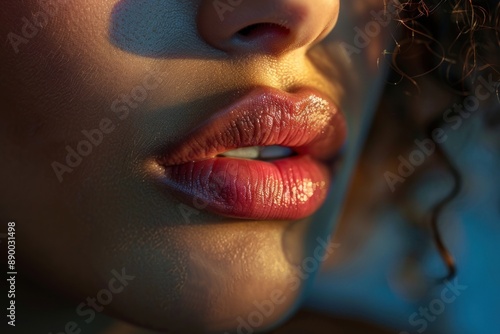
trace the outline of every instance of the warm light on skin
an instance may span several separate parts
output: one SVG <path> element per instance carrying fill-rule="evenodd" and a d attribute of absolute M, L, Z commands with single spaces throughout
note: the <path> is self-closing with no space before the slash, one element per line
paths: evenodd
<path fill-rule="evenodd" d="M 297 306 L 303 286 L 312 275 L 297 280 L 296 264 L 301 264 L 308 221 L 239 221 L 210 214 L 203 210 L 187 216 L 176 198 L 157 189 L 151 181 L 152 175 L 160 170 L 152 161 L 159 148 L 188 132 L 214 111 L 224 107 L 235 92 L 255 86 L 270 86 L 287 91 L 306 85 L 328 93 L 336 104 L 340 104 L 343 96 L 341 78 L 326 78 L 305 54 L 312 44 L 289 50 L 278 57 L 250 54 L 229 57 L 199 37 L 192 2 L 167 1 L 155 2 L 160 12 L 176 13 L 174 27 L 169 20 L 157 27 L 162 38 L 141 46 L 168 50 L 167 55 L 143 55 L 143 49 L 129 50 L 117 40 L 110 42 L 117 5 L 129 15 L 146 15 L 158 20 L 154 11 L 142 13 L 129 1 L 82 0 L 60 3 L 57 14 L 27 43 L 20 44 L 18 54 L 7 46 L 0 51 L 1 69 L 0 95 L 3 101 L 0 126 L 0 151 L 5 158 L 0 165 L 2 187 L 9 196 L 2 199 L 1 210 L 6 217 L 14 217 L 20 222 L 18 232 L 26 241 L 19 251 L 19 259 L 42 281 L 79 300 L 97 292 L 111 270 L 125 267 L 136 279 L 105 308 L 108 313 L 141 326 L 160 329 L 193 327 L 216 331 L 237 327 L 237 316 L 246 316 L 255 310 L 254 301 L 267 300 L 276 289 L 283 290 L 284 300 L 262 324 L 264 328 L 275 324 Z M 76 147 L 85 137 L 82 132 L 98 128 L 107 118 L 109 131 L 87 157 L 58 180 L 52 167 L 54 161 L 64 162 L 67 146 Z M 24 18 L 40 10 L 35 1 L 5 4 L 0 17 L 0 37 L 20 30 Z M 325 188 L 326 183 L 310 181 L 297 190 L 307 197 L 316 190 Z M 338 1 L 323 0 L 335 9 L 329 20 L 322 17 L 325 34 L 336 21 Z M 145 87 L 146 98 L 140 103 L 129 98 L 138 87 Z M 129 113 L 116 113 L 115 106 L 128 106 Z M 313 129 L 327 117 L 308 124 Z"/>

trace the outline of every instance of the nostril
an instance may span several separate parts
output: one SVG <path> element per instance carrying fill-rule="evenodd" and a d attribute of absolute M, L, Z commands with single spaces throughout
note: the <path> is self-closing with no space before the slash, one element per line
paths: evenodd
<path fill-rule="evenodd" d="M 234 0 L 215 1 L 211 0 L 200 0 L 196 21 L 198 33 L 208 46 L 224 52 L 229 56 L 244 57 L 261 56 L 281 58 L 293 51 L 303 52 L 326 37 L 337 21 L 340 0 L 252 0 L 248 1 Z"/>
<path fill-rule="evenodd" d="M 287 36 L 290 32 L 289 29 L 281 25 L 273 23 L 256 23 L 258 24 L 253 24 L 246 27 L 238 31 L 237 34 L 240 38 L 249 39 L 254 39 L 268 35 L 283 37 Z"/>

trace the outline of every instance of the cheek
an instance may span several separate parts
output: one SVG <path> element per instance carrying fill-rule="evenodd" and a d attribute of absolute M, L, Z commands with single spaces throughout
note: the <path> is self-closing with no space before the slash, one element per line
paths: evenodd
<path fill-rule="evenodd" d="M 122 54 L 111 46 L 107 40 L 107 32 L 112 2 L 106 1 L 82 6 L 82 2 L 73 1 L 60 4 L 55 15 L 51 16 L 43 27 L 32 26 L 37 30 L 25 43 L 18 45 L 17 54 L 13 48 L 6 48 L 0 51 L 4 65 L 1 70 L 2 77 L 6 78 L 1 84 L 2 110 L 1 116 L 4 127 L 1 135 L 4 148 L 24 166 L 37 166 L 39 171 L 50 172 L 51 163 L 65 158 L 68 152 L 65 148 L 69 146 L 78 151 L 77 145 L 88 137 L 83 132 L 93 132 L 96 128 L 107 135 L 114 129 L 116 134 L 127 136 L 122 129 L 118 130 L 117 121 L 126 116 L 114 103 L 122 94 L 133 100 L 126 106 L 139 108 L 137 102 L 143 103 L 159 83 L 147 75 L 151 61 Z M 7 23 L 1 26 L 2 30 L 24 35 L 23 20 L 31 21 L 37 12 L 48 13 L 42 8 L 26 4 L 18 6 Z M 116 152 L 111 140 L 109 145 L 100 145 L 101 151 Z M 94 163 L 99 162 L 99 153 L 92 157 Z M 93 144 L 95 153 L 99 144 Z M 88 146 L 81 149 L 88 152 Z"/>

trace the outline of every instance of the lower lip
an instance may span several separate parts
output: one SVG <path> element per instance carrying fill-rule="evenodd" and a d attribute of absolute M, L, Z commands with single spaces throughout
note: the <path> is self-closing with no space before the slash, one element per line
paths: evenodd
<path fill-rule="evenodd" d="M 228 158 L 216 158 L 167 167 L 164 182 L 184 201 L 192 202 L 192 206 L 223 216 L 246 219 L 263 220 L 288 220 L 305 218 L 315 212 L 326 198 L 329 180 L 329 173 L 326 166 L 308 156 L 304 155 L 268 162 L 263 161 Z"/>

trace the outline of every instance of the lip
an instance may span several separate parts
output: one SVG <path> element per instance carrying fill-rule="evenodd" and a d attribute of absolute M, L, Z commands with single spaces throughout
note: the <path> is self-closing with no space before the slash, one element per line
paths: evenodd
<path fill-rule="evenodd" d="M 338 108 L 327 96 L 311 88 L 302 88 L 290 93 L 267 87 L 257 87 L 234 103 L 214 114 L 187 134 L 183 139 L 167 148 L 156 162 L 163 167 L 161 183 L 181 200 L 187 204 L 222 216 L 245 219 L 262 220 L 300 219 L 313 214 L 325 200 L 330 181 L 330 173 L 326 162 L 335 157 L 345 141 L 347 129 L 344 117 Z M 222 153 L 242 147 L 283 145 L 293 149 L 298 155 L 273 161 L 265 161 L 218 157 Z"/>

